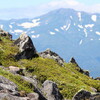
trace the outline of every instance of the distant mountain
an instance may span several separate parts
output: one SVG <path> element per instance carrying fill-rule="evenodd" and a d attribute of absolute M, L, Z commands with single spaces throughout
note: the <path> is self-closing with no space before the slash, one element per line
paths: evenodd
<path fill-rule="evenodd" d="M 72 9 L 68 9 L 63 8 L 56 10 L 55 10 L 48 13 L 39 17 L 31 19 L 18 19 L 4 20 L 0 20 L 0 24 L 3 29 L 10 32 L 14 37 L 15 40 L 20 34 L 20 33 L 25 32 L 32 38 L 34 44 L 37 49 L 37 51 L 42 51 L 46 49 L 46 48 L 50 48 L 52 50 L 56 52 L 63 58 L 68 62 L 71 57 L 74 57 L 81 67 L 90 71 L 91 75 L 94 77 L 100 76 L 100 14 L 98 13 L 93 13 L 93 14 L 80 11 L 76 11 Z"/>

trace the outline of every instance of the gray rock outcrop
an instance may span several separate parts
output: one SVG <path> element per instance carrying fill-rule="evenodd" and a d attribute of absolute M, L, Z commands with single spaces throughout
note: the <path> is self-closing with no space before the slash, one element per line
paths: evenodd
<path fill-rule="evenodd" d="M 58 65 L 59 63 L 62 67 L 63 66 L 65 61 L 56 53 L 52 51 L 49 49 L 46 50 L 46 51 L 39 53 L 39 57 L 40 56 L 44 58 L 54 59 L 57 63 L 58 61 Z"/>
<path fill-rule="evenodd" d="M 59 91 L 57 86 L 56 83 L 52 82 L 53 81 L 46 80 L 43 84 L 43 89 L 42 90 L 43 92 L 46 96 L 47 100 L 62 100 L 63 98 Z"/>
<path fill-rule="evenodd" d="M 95 80 L 100 80 L 100 77 L 96 77 L 98 78 L 95 78 Z"/>
<path fill-rule="evenodd" d="M 89 92 L 85 90 L 82 90 L 77 93 L 75 95 L 72 99 L 73 100 L 100 100 L 100 94 L 92 94 Z"/>
<path fill-rule="evenodd" d="M 19 92 L 17 88 L 17 85 L 11 81 L 2 76 L 0 76 L 0 100 L 39 100 L 39 95 L 36 93 L 32 93 L 26 94 L 24 95 L 23 93 L 23 96 L 21 91 Z"/>
<path fill-rule="evenodd" d="M 12 91 L 12 92 L 17 91 L 17 85 L 9 80 L 2 76 L 0 76 L 0 88 L 1 90 L 5 90 Z"/>
<path fill-rule="evenodd" d="M 78 66 L 78 71 L 83 74 L 89 76 L 90 76 L 90 75 L 89 71 L 85 70 L 82 69 L 78 64 L 74 58 L 75 57 L 72 57 L 69 62 L 76 65 L 77 68 Z"/>
<path fill-rule="evenodd" d="M 37 56 L 36 51 L 36 50 L 30 37 L 29 36 L 28 37 L 26 33 L 22 33 L 20 36 L 20 37 L 13 43 L 19 47 L 19 52 L 16 56 L 16 58 L 17 60 L 22 59 L 30 59 Z"/>
<path fill-rule="evenodd" d="M 8 37 L 11 41 L 12 39 L 12 35 L 8 33 L 10 32 L 7 32 L 0 28 L 0 36 L 4 37 Z"/>
<path fill-rule="evenodd" d="M 14 96 L 8 93 L 0 93 L 0 100 L 32 100 L 28 97 L 22 97 Z"/>

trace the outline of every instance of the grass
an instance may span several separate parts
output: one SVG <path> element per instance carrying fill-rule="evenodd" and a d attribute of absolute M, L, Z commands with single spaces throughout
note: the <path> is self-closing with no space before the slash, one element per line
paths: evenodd
<path fill-rule="evenodd" d="M 18 86 L 18 91 L 22 91 L 22 90 L 26 92 L 27 93 L 33 92 L 34 87 L 32 86 L 33 85 L 28 82 L 22 79 L 19 75 L 15 75 L 9 72 L 4 70 L 5 69 L 0 68 L 0 75 L 3 76 L 13 82 Z"/>
<path fill-rule="evenodd" d="M 67 63 L 65 63 L 65 67 L 58 65 L 58 63 L 51 59 L 45 59 L 40 57 L 31 59 L 31 60 L 24 59 L 17 61 L 14 58 L 18 51 L 18 47 L 17 47 L 13 45 L 13 41 L 7 40 L 9 39 L 2 38 L 2 42 L 0 42 L 0 62 L 1 62 L 3 66 L 7 67 L 12 66 L 16 66 L 21 68 L 25 68 L 26 70 L 26 75 L 30 75 L 32 76 L 36 75 L 38 80 L 40 81 L 40 86 L 46 80 L 50 80 L 56 82 L 60 91 L 64 97 L 65 98 L 69 99 L 72 98 L 75 93 L 81 89 L 85 89 L 91 92 L 93 92 L 92 88 L 96 88 L 99 92 L 100 90 L 100 81 L 98 80 L 94 80 L 91 78 L 78 72 L 76 68 L 77 68 L 75 64 Z M 19 90 L 25 90 L 27 92 L 31 92 L 32 88 L 27 82 L 23 82 L 23 80 L 18 76 L 16 76 L 1 69 L 0 70 L 0 75 L 2 75 L 7 78 L 14 82 L 19 86 Z"/>

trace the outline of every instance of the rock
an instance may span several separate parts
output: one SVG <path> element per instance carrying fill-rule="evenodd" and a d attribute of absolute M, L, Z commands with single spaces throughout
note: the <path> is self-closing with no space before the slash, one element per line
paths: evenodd
<path fill-rule="evenodd" d="M 0 93 L 0 100 L 31 100 L 27 97 L 23 97 L 13 96 L 11 94 L 5 93 Z"/>
<path fill-rule="evenodd" d="M 2 76 L 0 76 L 0 87 L 4 88 L 2 89 L 5 90 L 5 89 L 13 92 L 17 90 L 17 85 L 11 81 Z"/>
<path fill-rule="evenodd" d="M 19 71 L 21 69 L 19 67 L 11 66 L 9 66 L 9 70 L 15 72 Z"/>
<path fill-rule="evenodd" d="M 23 80 L 27 81 L 32 84 L 32 85 L 36 87 L 38 83 L 38 82 L 34 77 L 34 79 L 29 77 L 23 76 L 21 76 Z"/>
<path fill-rule="evenodd" d="M 59 65 L 64 66 L 64 62 L 65 62 L 59 55 L 49 49 L 46 50 L 46 51 L 39 53 L 39 56 L 45 58 L 53 59 L 57 62 L 59 63 L 57 64 L 61 64 Z"/>
<path fill-rule="evenodd" d="M 83 74 L 89 76 L 90 76 L 90 75 L 89 71 L 85 70 L 82 69 L 78 64 L 74 58 L 75 57 L 72 57 L 69 62 L 76 65 L 75 67 L 78 67 L 77 71 L 78 71 Z"/>
<path fill-rule="evenodd" d="M 92 94 L 91 98 L 89 99 L 92 100 L 100 100 L 100 93 L 96 93 L 98 94 Z"/>
<path fill-rule="evenodd" d="M 9 66 L 9 71 L 13 73 L 14 74 L 19 74 L 24 75 L 23 71 L 24 70 L 20 68 L 15 66 Z"/>
<path fill-rule="evenodd" d="M 40 88 L 38 88 L 38 79 L 37 81 L 36 76 L 33 76 L 33 78 L 28 77 L 24 76 L 21 76 L 22 78 L 30 83 L 34 86 L 34 92 L 36 92 L 39 96 L 39 100 L 47 100 L 42 92 Z M 33 98 L 32 100 L 34 100 Z"/>
<path fill-rule="evenodd" d="M 43 84 L 43 89 L 42 90 L 46 96 L 47 98 L 47 100 L 62 100 L 63 98 L 59 91 L 57 86 L 56 83 L 52 82 L 53 81 L 46 80 Z"/>
<path fill-rule="evenodd" d="M 82 90 L 77 93 L 75 95 L 72 99 L 73 100 L 100 100 L 100 94 L 96 93 L 97 94 L 92 94 L 89 92 L 85 90 Z"/>
<path fill-rule="evenodd" d="M 10 34 L 8 34 L 10 33 L 5 31 L 1 29 L 0 30 L 0 36 L 4 37 L 8 37 L 11 41 L 12 39 L 12 35 Z"/>
<path fill-rule="evenodd" d="M 21 97 L 25 97 L 26 96 L 26 92 L 22 90 L 19 92 L 19 93 Z"/>
<path fill-rule="evenodd" d="M 27 96 L 28 97 L 32 100 L 39 100 L 39 95 L 36 93 L 31 93 L 27 94 Z"/>
<path fill-rule="evenodd" d="M 24 33 L 20 34 L 22 35 L 13 43 L 19 47 L 19 52 L 21 53 L 19 53 L 15 56 L 17 60 L 22 59 L 30 59 L 37 56 L 35 47 L 34 46 L 32 42 L 31 38 Z"/>
<path fill-rule="evenodd" d="M 75 59 L 73 57 L 70 59 L 70 63 L 74 63 L 74 64 L 78 65 Z"/>
<path fill-rule="evenodd" d="M 100 77 L 96 77 L 98 78 L 95 78 L 95 80 L 100 80 Z"/>
<path fill-rule="evenodd" d="M 91 87 L 91 90 L 94 92 L 98 92 L 96 91 L 98 90 L 93 87 Z"/>
<path fill-rule="evenodd" d="M 85 90 L 82 90 L 77 93 L 75 95 L 72 100 L 89 100 L 90 96 L 91 98 L 91 93 Z"/>

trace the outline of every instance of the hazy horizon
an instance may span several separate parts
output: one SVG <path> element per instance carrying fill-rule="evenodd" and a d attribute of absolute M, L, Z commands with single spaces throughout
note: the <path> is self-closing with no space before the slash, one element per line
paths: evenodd
<path fill-rule="evenodd" d="M 41 0 L 43 1 L 39 0 L 28 0 L 30 1 L 26 0 L 13 0 L 15 1 L 7 0 L 8 1 L 4 0 L 2 1 L 0 0 L 1 1 L 0 12 L 0 19 L 6 19 L 6 20 L 10 19 L 14 19 L 29 18 L 33 18 L 44 14 L 53 10 L 61 8 L 69 8 L 79 11 L 83 11 L 91 13 L 100 13 L 100 1 L 98 0 L 87 0 L 89 1 L 85 0 L 84 1 L 82 0 L 69 0 L 71 1 L 67 0 Z"/>

